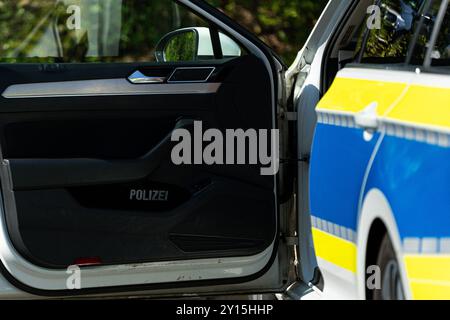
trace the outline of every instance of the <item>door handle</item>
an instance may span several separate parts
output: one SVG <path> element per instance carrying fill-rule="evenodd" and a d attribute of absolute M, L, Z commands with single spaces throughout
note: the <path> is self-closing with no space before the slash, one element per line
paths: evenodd
<path fill-rule="evenodd" d="M 135 71 L 133 74 L 128 77 L 128 79 L 131 83 L 136 84 L 158 84 L 163 83 L 165 82 L 167 78 L 162 76 L 147 76 L 143 74 L 143 73 L 139 71 Z"/>
<path fill-rule="evenodd" d="M 355 114 L 354 118 L 356 126 L 367 130 L 374 130 L 378 128 L 378 116 L 377 112 L 378 104 L 377 102 L 372 102 L 372 103 L 368 105 L 365 109 Z"/>

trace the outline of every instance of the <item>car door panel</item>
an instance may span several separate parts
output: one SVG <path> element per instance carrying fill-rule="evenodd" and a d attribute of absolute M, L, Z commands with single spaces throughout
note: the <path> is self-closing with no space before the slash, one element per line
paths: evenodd
<path fill-rule="evenodd" d="M 190 165 L 174 166 L 169 154 L 174 143 L 169 140 L 174 128 L 190 128 L 194 120 L 202 120 L 204 126 L 221 129 L 246 128 L 267 129 L 272 128 L 272 116 L 270 82 L 266 69 L 259 59 L 249 55 L 234 60 L 207 64 L 125 65 L 62 65 L 51 72 L 40 65 L 2 65 L 0 71 L 9 75 L 0 79 L 0 126 L 4 179 L 9 178 L 10 184 L 3 182 L 8 230 L 14 247 L 33 264 L 52 269 L 62 269 L 79 261 L 92 259 L 101 265 L 121 264 L 255 255 L 269 247 L 275 236 L 276 224 L 273 177 L 260 176 L 259 166 L 217 166 Z M 132 84 L 126 79 L 138 69 L 145 75 L 170 75 L 177 67 L 194 68 L 199 66 L 216 68 L 206 83 L 189 83 L 184 73 L 184 83 Z M 169 194 L 169 201 L 151 201 L 144 203 L 130 201 L 130 190 L 147 190 Z"/>
<path fill-rule="evenodd" d="M 317 107 L 318 123 L 315 134 L 312 152 L 310 181 L 312 221 L 314 244 L 319 261 L 319 265 L 326 281 L 333 278 L 337 272 L 346 273 L 346 277 L 337 281 L 333 280 L 334 284 L 329 288 L 334 288 L 347 285 L 356 279 L 357 265 L 357 231 L 363 190 L 366 183 L 368 172 L 383 136 L 378 129 L 379 120 L 394 107 L 408 88 L 409 73 L 352 65 L 339 72 L 332 85 Z M 325 197 L 329 201 L 322 201 Z"/>
<path fill-rule="evenodd" d="M 364 191 L 364 197 L 370 197 L 370 193 L 377 189 L 385 198 L 395 222 L 395 227 L 389 230 L 392 238 L 398 237 L 399 248 L 397 258 L 404 271 L 402 277 L 406 298 L 419 299 L 449 299 L 449 285 L 446 279 L 447 275 L 448 251 L 445 244 L 449 234 L 450 226 L 448 193 L 450 177 L 449 148 L 450 144 L 449 131 L 450 119 L 448 115 L 448 108 L 450 101 L 449 91 L 450 87 L 449 75 L 437 68 L 428 73 L 412 73 L 408 91 L 383 120 L 385 136 L 374 161 Z"/>
<path fill-rule="evenodd" d="M 151 149 L 141 156 L 145 149 L 137 145 L 127 146 L 126 142 L 119 152 L 111 148 L 116 154 L 109 153 L 109 148 L 115 145 L 108 146 L 106 141 L 100 145 L 105 149 L 96 148 L 97 141 L 87 148 L 79 151 L 74 148 L 65 150 L 71 154 L 53 159 L 50 155 L 42 159 L 43 150 L 40 150 L 41 156 L 35 155 L 31 158 L 17 157 L 12 156 L 8 163 L 12 172 L 13 186 L 15 190 L 28 189 L 36 189 L 52 187 L 64 187 L 108 183 L 118 183 L 143 179 L 154 171 L 171 150 L 171 137 L 173 130 L 193 128 L 194 120 L 184 119 L 177 121 L 175 127 L 159 141 L 154 139 L 162 134 L 148 130 L 154 136 L 149 136 L 145 131 L 140 131 L 138 125 L 143 119 L 139 119 L 136 124 L 133 120 L 134 127 L 127 130 L 127 134 L 120 136 L 115 136 L 113 132 L 109 135 L 108 140 L 130 139 L 134 141 L 136 136 L 151 144 Z M 157 130 L 169 131 L 161 126 L 154 126 Z M 12 145 L 18 144 L 18 139 L 13 139 Z M 46 129 L 54 129 L 45 123 Z M 169 125 L 174 120 L 168 120 Z M 27 132 L 25 129 L 20 132 Z M 38 134 L 39 139 L 43 138 Z M 159 119 L 162 121 L 167 119 Z"/>

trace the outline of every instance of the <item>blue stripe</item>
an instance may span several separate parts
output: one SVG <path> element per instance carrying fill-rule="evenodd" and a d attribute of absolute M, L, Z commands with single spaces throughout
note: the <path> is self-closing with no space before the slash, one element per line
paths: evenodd
<path fill-rule="evenodd" d="M 363 139 L 363 130 L 359 129 L 328 125 L 319 123 L 316 129 L 312 152 L 310 178 L 310 196 L 311 214 L 317 217 L 351 229 L 355 231 L 357 227 L 358 204 L 365 172 L 380 134 L 375 134 L 374 138 L 368 142 Z"/>
<path fill-rule="evenodd" d="M 385 136 L 372 166 L 365 192 L 366 193 L 373 188 L 378 188 L 385 194 L 390 204 L 398 226 L 401 238 L 410 237 L 450 237 L 450 149 L 414 141 L 390 136 Z"/>

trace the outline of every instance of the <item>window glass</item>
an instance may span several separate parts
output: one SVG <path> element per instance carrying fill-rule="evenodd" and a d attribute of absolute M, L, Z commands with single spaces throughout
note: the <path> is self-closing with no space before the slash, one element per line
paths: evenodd
<path fill-rule="evenodd" d="M 387 64 L 392 63 L 405 63 L 408 51 L 412 37 L 417 27 L 420 14 L 425 4 L 425 0 L 382 0 L 377 2 L 379 10 L 379 24 L 374 23 L 368 31 L 367 39 L 362 58 L 362 62 Z"/>
<path fill-rule="evenodd" d="M 408 61 L 410 64 L 417 65 L 421 66 L 424 62 L 433 30 L 435 25 L 436 18 L 438 14 L 441 3 L 441 0 L 430 0 L 426 5 L 423 14 L 420 15 L 420 18 L 417 23 L 418 27 L 416 31 L 414 47 L 411 51 L 411 56 Z"/>
<path fill-rule="evenodd" d="M 0 0 L 0 62 L 152 62 L 157 60 L 156 47 L 165 35 L 178 29 L 197 27 L 201 30 L 206 29 L 209 33 L 208 24 L 184 7 L 178 5 L 172 0 L 40 0 Z M 170 51 L 177 60 L 196 59 L 195 48 L 184 48 L 184 52 L 174 52 L 174 46 Z M 190 45 L 186 41 L 193 41 L 191 33 L 186 33 L 185 42 L 171 43 L 183 49 L 183 44 Z"/>
<path fill-rule="evenodd" d="M 442 24 L 440 30 L 437 40 L 433 48 L 432 55 L 432 66 L 443 66 L 450 67 L 450 6 L 447 6 L 446 13 Z"/>

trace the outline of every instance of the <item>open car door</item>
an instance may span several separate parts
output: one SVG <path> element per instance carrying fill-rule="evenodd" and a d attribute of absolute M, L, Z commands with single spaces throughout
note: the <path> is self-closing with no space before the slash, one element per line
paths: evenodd
<path fill-rule="evenodd" d="M 3 33 L 0 70 L 0 122 L 2 206 L 0 232 L 1 274 L 18 289 L 34 294 L 51 296 L 111 292 L 160 290 L 154 293 L 183 293 L 190 287 L 189 293 L 270 290 L 279 290 L 287 281 L 278 256 L 279 204 L 277 198 L 277 175 L 263 175 L 261 169 L 268 164 L 238 161 L 239 146 L 235 148 L 236 154 L 224 151 L 222 163 L 218 154 L 213 164 L 198 158 L 207 142 L 198 144 L 198 130 L 216 129 L 226 137 L 230 129 L 253 129 L 258 133 L 277 129 L 276 106 L 281 66 L 262 44 L 217 11 L 200 1 L 157 1 L 119 0 L 95 1 L 50 0 L 33 3 L 7 2 L 2 10 L 18 12 L 13 18 L 1 22 Z M 192 140 L 192 153 L 179 153 L 185 161 L 180 164 L 173 160 L 176 132 L 189 133 Z M 71 282 L 72 270 L 79 271 L 79 281 Z"/>

